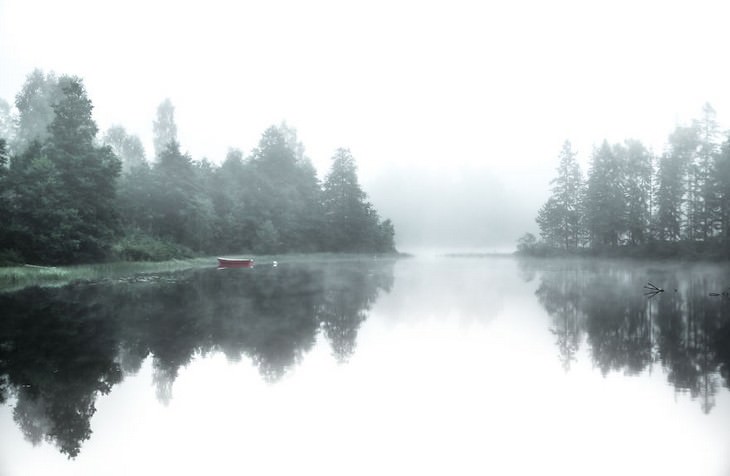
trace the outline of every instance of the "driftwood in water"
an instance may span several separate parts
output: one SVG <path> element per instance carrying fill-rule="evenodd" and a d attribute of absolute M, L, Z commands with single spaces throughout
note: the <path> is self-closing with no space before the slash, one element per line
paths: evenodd
<path fill-rule="evenodd" d="M 652 283 L 647 281 L 647 285 L 644 286 L 644 290 L 645 289 L 649 290 L 650 293 L 659 293 L 664 292 L 664 289 L 658 287 Z"/>

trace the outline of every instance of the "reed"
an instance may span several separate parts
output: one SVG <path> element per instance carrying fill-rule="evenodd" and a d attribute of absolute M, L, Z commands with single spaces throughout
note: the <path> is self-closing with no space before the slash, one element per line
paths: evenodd
<path fill-rule="evenodd" d="M 84 265 L 50 267 L 29 265 L 8 267 L 0 267 L 0 291 L 16 290 L 24 287 L 33 285 L 46 286 L 61 285 L 78 280 L 100 280 L 142 273 L 174 271 L 191 268 L 215 265 L 216 259 L 208 257 L 166 261 L 160 262 L 119 262 Z"/>

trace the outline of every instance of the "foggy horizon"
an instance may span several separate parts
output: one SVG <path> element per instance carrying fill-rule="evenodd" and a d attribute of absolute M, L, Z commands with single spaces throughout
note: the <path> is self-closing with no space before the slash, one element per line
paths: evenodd
<path fill-rule="evenodd" d="M 640 1 L 476 1 L 198 0 L 0 0 L 0 476 L 200 474 L 314 475 L 691 475 L 730 475 L 730 82 L 728 4 L 716 0 Z"/>
<path fill-rule="evenodd" d="M 722 22 L 724 7 L 716 2 L 645 3 L 621 2 L 587 5 L 570 1 L 490 6 L 460 1 L 444 9 L 437 4 L 375 3 L 366 7 L 325 2 L 303 5 L 293 2 L 272 2 L 262 5 L 215 2 L 203 11 L 192 4 L 127 2 L 122 9 L 86 1 L 59 3 L 36 1 L 0 1 L 0 99 L 12 103 L 27 75 L 34 69 L 82 77 L 91 99 L 101 133 L 115 124 L 140 137 L 152 161 L 152 123 L 157 105 L 166 97 L 172 100 L 182 150 L 220 165 L 230 147 L 250 154 L 265 128 L 283 121 L 294 128 L 322 179 L 338 146 L 350 149 L 357 163 L 361 184 L 383 216 L 394 220 L 398 246 L 448 246 L 504 249 L 524 232 L 535 232 L 534 213 L 547 197 L 562 142 L 572 141 L 585 174 L 592 151 L 607 139 L 611 144 L 635 137 L 659 155 L 674 126 L 691 122 L 709 102 L 723 128 L 728 124 L 730 71 L 715 52 L 730 40 Z M 446 185 L 433 177 L 452 174 L 456 190 L 454 208 L 443 202 Z M 392 190 L 398 180 L 413 192 L 410 196 Z M 425 201 L 422 209 L 407 210 L 416 199 Z M 490 183 L 479 191 L 474 174 Z M 702 69 L 673 67 L 690 61 Z M 165 42 L 156 41 L 160 27 L 165 29 Z"/>

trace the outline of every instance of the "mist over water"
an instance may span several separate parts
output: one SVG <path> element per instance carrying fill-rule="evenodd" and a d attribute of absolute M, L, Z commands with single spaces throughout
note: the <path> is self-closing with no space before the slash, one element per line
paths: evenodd
<path fill-rule="evenodd" d="M 508 173 L 485 167 L 461 165 L 450 168 L 412 167 L 391 167 L 371 176 L 363 184 L 373 202 L 383 215 L 392 219 L 396 227 L 396 238 L 398 247 L 409 252 L 418 252 L 438 249 L 448 252 L 514 252 L 516 239 L 527 231 L 536 230 L 535 213 L 544 199 L 552 171 L 533 170 L 520 174 L 513 168 Z"/>
<path fill-rule="evenodd" d="M 300 472 L 367 474 L 538 474 L 726 474 L 728 468 L 729 421 L 730 297 L 708 295 L 730 286 L 730 274 L 723 266 L 592 260 L 537 260 L 487 256 L 451 257 L 432 255 L 397 260 L 349 259 L 260 264 L 257 268 L 232 270 L 203 269 L 49 288 L 33 288 L 0 295 L 4 316 L 0 329 L 0 441 L 2 475 L 67 474 L 232 473 L 281 474 Z M 644 295 L 647 280 L 666 290 L 653 296 Z"/>

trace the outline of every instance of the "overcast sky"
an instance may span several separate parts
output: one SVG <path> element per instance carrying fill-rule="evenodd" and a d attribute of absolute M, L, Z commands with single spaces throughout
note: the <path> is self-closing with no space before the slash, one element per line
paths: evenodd
<path fill-rule="evenodd" d="M 142 138 L 151 154 L 151 124 L 158 104 L 167 96 L 174 102 L 181 146 L 195 157 L 220 162 L 230 146 L 250 152 L 267 126 L 284 121 L 297 129 L 308 154 L 323 174 L 336 147 L 349 147 L 358 161 L 364 183 L 376 182 L 393 171 L 459 176 L 477 170 L 499 177 L 505 193 L 534 194 L 536 204 L 545 199 L 561 143 L 569 138 L 586 164 L 593 146 L 604 140 L 640 139 L 659 152 L 673 126 L 697 118 L 705 101 L 713 105 L 723 128 L 730 122 L 729 3 L 721 1 L 511 1 L 507 2 L 287 1 L 82 1 L 0 0 L 0 96 L 11 103 L 28 73 L 35 68 L 82 76 L 95 107 L 95 117 L 101 129 L 119 123 Z"/>

